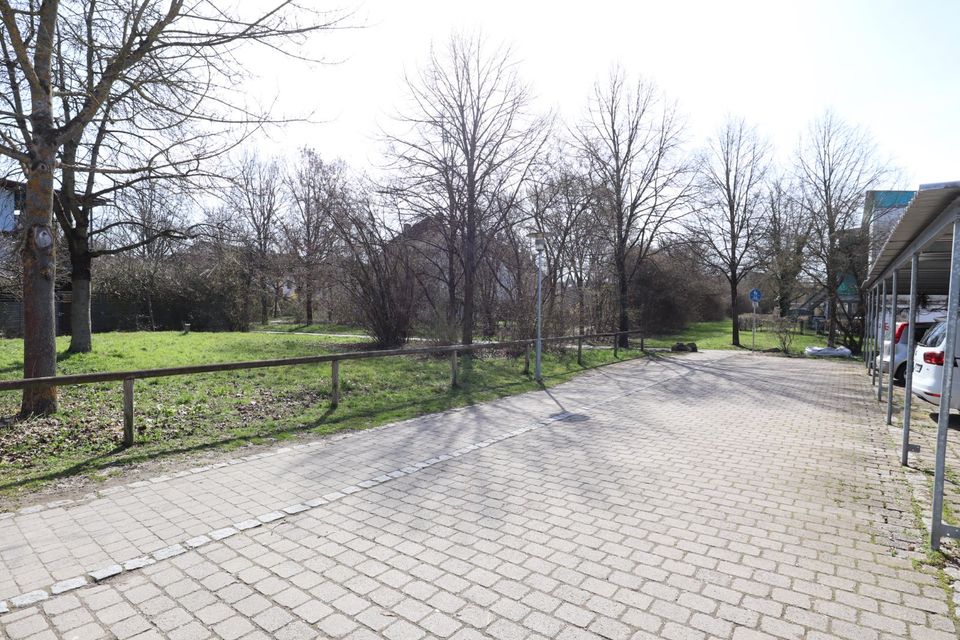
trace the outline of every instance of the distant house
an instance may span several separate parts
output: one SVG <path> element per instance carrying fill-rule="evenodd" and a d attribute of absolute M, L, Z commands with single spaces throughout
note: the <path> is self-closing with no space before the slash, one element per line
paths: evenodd
<path fill-rule="evenodd" d="M 0 233 L 11 233 L 15 231 L 17 226 L 17 211 L 22 209 L 24 199 L 25 183 L 0 178 Z"/>
<path fill-rule="evenodd" d="M 19 213 L 23 210 L 25 203 L 26 183 L 0 177 L 0 332 L 4 335 L 22 335 L 22 310 L 19 298 L 19 271 L 16 234 L 20 225 Z M 68 283 L 65 288 L 57 287 L 57 309 L 58 325 L 68 325 L 70 292 Z M 93 201 L 93 206 L 101 206 L 108 201 L 98 198 Z M 54 207 L 58 206 L 59 191 L 54 191 Z"/>

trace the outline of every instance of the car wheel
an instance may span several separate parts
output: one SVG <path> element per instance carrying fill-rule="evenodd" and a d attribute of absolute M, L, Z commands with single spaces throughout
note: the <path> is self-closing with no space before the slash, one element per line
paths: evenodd
<path fill-rule="evenodd" d="M 906 363 L 902 363 L 897 369 L 894 377 L 895 381 L 900 382 L 905 382 Z"/>

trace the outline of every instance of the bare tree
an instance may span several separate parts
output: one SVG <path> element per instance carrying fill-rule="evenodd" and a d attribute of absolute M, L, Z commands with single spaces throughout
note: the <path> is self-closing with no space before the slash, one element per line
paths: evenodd
<path fill-rule="evenodd" d="M 595 235 L 594 224 L 589 220 L 594 212 L 595 200 L 586 168 L 578 166 L 563 149 L 558 149 L 543 165 L 543 172 L 532 181 L 526 199 L 526 204 L 535 229 L 547 238 L 544 250 L 546 317 L 556 324 L 554 330 L 559 333 L 565 332 L 562 316 L 568 282 L 573 282 L 577 295 L 577 326 L 583 331 L 584 278 L 586 269 L 585 252 L 591 245 L 590 236 Z"/>
<path fill-rule="evenodd" d="M 411 254 L 406 237 L 401 234 L 391 222 L 396 220 L 396 210 L 368 198 L 352 198 L 348 205 L 339 209 L 332 218 L 334 231 L 343 250 L 344 273 L 349 283 L 348 289 L 355 307 L 360 313 L 360 321 L 373 335 L 379 347 L 398 347 L 407 341 L 412 327 L 417 301 L 416 280 L 410 258 Z"/>
<path fill-rule="evenodd" d="M 738 305 L 740 282 L 761 264 L 763 256 L 761 249 L 765 223 L 763 201 L 764 182 L 769 163 L 770 147 L 743 119 L 729 118 L 710 141 L 698 164 L 699 183 L 696 212 L 688 226 L 699 245 L 706 249 L 703 258 L 707 266 L 724 277 L 728 283 L 732 326 L 732 345 L 740 346 Z"/>
<path fill-rule="evenodd" d="M 250 262 L 247 269 L 249 274 L 248 297 L 250 288 L 256 283 L 255 293 L 259 303 L 259 314 L 261 323 L 266 325 L 272 300 L 277 243 L 280 230 L 284 188 L 280 167 L 275 160 L 263 161 L 254 154 L 248 154 L 241 159 L 227 196 L 228 207 L 234 212 L 241 227 L 241 241 L 246 247 Z"/>
<path fill-rule="evenodd" d="M 860 216 L 866 191 L 875 188 L 892 173 L 888 165 L 879 160 L 876 147 L 869 133 L 863 128 L 846 123 L 831 110 L 811 123 L 796 152 L 796 169 L 803 206 L 811 217 L 813 233 L 810 247 L 816 260 L 807 271 L 827 293 L 828 346 L 835 346 L 838 326 L 839 288 L 850 260 L 844 247 L 849 244 L 844 237 L 853 234 L 859 234 Z"/>
<path fill-rule="evenodd" d="M 765 195 L 765 214 L 767 222 L 765 229 L 764 252 L 766 256 L 767 272 L 774 290 L 774 298 L 778 306 L 781 317 L 788 317 L 791 306 L 800 293 L 799 280 L 804 271 L 811 232 L 812 220 L 801 205 L 794 187 L 779 176 L 770 182 Z"/>
<path fill-rule="evenodd" d="M 640 81 L 629 87 L 623 71 L 614 68 L 606 82 L 596 84 L 586 120 L 574 134 L 585 157 L 589 162 L 603 217 L 602 229 L 611 252 L 617 287 L 617 325 L 619 331 L 630 331 L 629 283 L 642 262 L 658 250 L 663 233 L 686 213 L 683 206 L 690 194 L 690 172 L 680 152 L 682 126 L 672 105 L 666 104 L 654 85 Z M 620 336 L 621 346 L 627 346 L 628 335 Z"/>
<path fill-rule="evenodd" d="M 411 218 L 431 220 L 447 244 L 443 253 L 449 260 L 458 259 L 462 278 L 462 343 L 473 342 L 477 272 L 490 241 L 509 223 L 532 159 L 542 144 L 545 120 L 528 115 L 529 91 L 517 75 L 511 52 L 505 47 L 491 53 L 479 37 L 452 36 L 444 50 L 431 50 L 430 61 L 416 78 L 407 78 L 411 105 L 398 119 L 409 130 L 388 136 L 396 169 L 401 177 L 397 190 Z M 451 271 L 445 279 L 452 290 L 456 283 Z"/>
<path fill-rule="evenodd" d="M 305 12 L 292 0 L 278 1 L 248 16 L 209 0 L 189 4 L 179 0 L 134 0 L 130 2 L 97 2 L 93 0 L 0 0 L 0 54 L 4 57 L 6 90 L 0 93 L 0 153 L 19 162 L 27 181 L 21 254 L 24 276 L 24 377 L 53 376 L 56 372 L 54 281 L 56 254 L 53 239 L 54 184 L 58 169 L 74 168 L 95 183 L 104 175 L 146 175 L 181 162 L 184 157 L 164 152 L 170 147 L 162 142 L 152 154 L 150 140 L 172 121 L 202 121 L 211 126 L 216 122 L 236 128 L 263 121 L 265 117 L 223 97 L 242 71 L 231 56 L 242 42 L 257 41 L 278 50 L 312 31 L 331 26 L 338 19 Z M 157 107 L 139 119 L 133 110 L 122 119 L 129 123 L 125 148 L 139 150 L 140 163 L 110 165 L 100 157 L 102 131 L 111 128 L 111 118 L 103 115 L 125 95 L 136 96 L 137 103 Z M 57 388 L 48 386 L 25 389 L 20 414 L 49 414 L 57 409 Z M 61 174 L 61 195 L 76 193 L 69 174 Z M 153 119 L 156 114 L 165 114 L 167 121 Z M 186 103 L 175 98 L 190 97 Z"/>
<path fill-rule="evenodd" d="M 342 162 L 325 162 L 315 150 L 303 149 L 296 165 L 285 180 L 290 197 L 289 212 L 283 226 L 288 249 L 295 268 L 295 275 L 304 304 L 307 324 L 313 323 L 313 300 L 319 274 L 335 247 L 336 235 L 334 225 L 335 220 L 349 205 L 350 196 L 347 183 L 346 168 Z"/>
<path fill-rule="evenodd" d="M 102 248 L 94 252 L 96 256 L 129 253 L 131 257 L 130 266 L 131 277 L 139 282 L 147 309 L 147 319 L 151 330 L 156 330 L 156 316 L 154 304 L 154 294 L 158 277 L 169 264 L 171 258 L 190 236 L 176 230 L 192 228 L 185 221 L 187 217 L 182 196 L 163 182 L 147 181 L 132 186 L 119 192 L 116 207 L 121 210 L 123 219 L 130 223 L 116 226 L 101 238 Z M 170 230 L 170 233 L 158 233 L 162 230 Z M 88 315 L 90 308 L 87 304 L 85 311 Z M 74 298 L 70 306 L 78 302 Z"/>

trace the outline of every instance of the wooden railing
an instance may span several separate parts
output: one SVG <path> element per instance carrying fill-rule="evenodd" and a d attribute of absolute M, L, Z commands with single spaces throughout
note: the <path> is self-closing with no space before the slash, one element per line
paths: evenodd
<path fill-rule="evenodd" d="M 138 370 L 64 375 L 0 381 L 0 391 L 21 390 L 28 387 L 41 386 L 68 386 L 120 381 L 123 385 L 123 401 L 124 423 L 123 446 L 132 446 L 134 442 L 134 380 L 143 379 L 275 367 L 327 363 L 331 363 L 331 405 L 337 407 L 340 399 L 340 361 L 402 356 L 450 354 L 451 386 L 455 387 L 458 383 L 458 357 L 460 353 L 521 347 L 525 349 L 525 364 L 524 373 L 529 373 L 530 348 L 536 343 L 535 338 L 500 342 L 483 342 L 466 345 L 461 344 L 444 346 L 351 352 L 264 360 L 233 362 Z M 581 356 L 583 341 L 588 340 L 612 339 L 615 356 L 620 336 L 638 333 L 637 331 L 549 337 L 541 339 L 543 343 L 569 342 L 577 341 L 578 362 L 582 364 Z"/>

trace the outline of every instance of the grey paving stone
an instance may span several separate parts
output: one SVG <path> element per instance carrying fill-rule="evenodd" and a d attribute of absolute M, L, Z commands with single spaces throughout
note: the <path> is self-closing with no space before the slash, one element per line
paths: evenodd
<path fill-rule="evenodd" d="M 285 513 L 278 511 L 274 511 L 258 516 L 258 520 L 265 524 L 279 520 L 285 517 Z"/>
<path fill-rule="evenodd" d="M 232 527 L 227 527 L 219 529 L 213 531 L 209 534 L 212 539 L 217 541 L 225 539 L 237 534 L 239 531 Z"/>
<path fill-rule="evenodd" d="M 23 550 L 12 583 L 7 558 L 0 553 L 0 598 L 9 601 L 34 579 L 47 589 L 60 562 L 73 562 L 80 572 L 109 563 L 111 557 L 136 558 L 117 579 L 50 598 L 42 605 L 0 613 L 0 637 L 65 631 L 87 638 L 156 634 L 170 638 L 294 638 L 308 633 L 347 638 L 645 638 L 763 637 L 769 633 L 818 640 L 835 634 L 922 638 L 956 637 L 943 588 L 921 561 L 908 488 L 862 370 L 851 364 L 743 355 L 731 351 L 633 362 L 610 367 L 543 391 L 322 441 L 322 446 L 294 446 L 207 467 L 201 478 L 170 472 L 167 479 L 0 521 L 0 537 Z M 229 522 L 228 535 L 191 550 L 185 543 L 164 559 L 166 544 Z M 35 549 L 6 523 L 25 524 L 41 517 L 51 533 Z M 311 510 L 271 511 L 267 520 L 251 516 L 281 505 L 308 505 Z M 136 568 L 138 556 L 155 564 Z"/>
<path fill-rule="evenodd" d="M 58 595 L 81 587 L 87 585 L 87 579 L 83 575 L 59 582 L 51 586 L 50 591 L 51 595 Z"/>
<path fill-rule="evenodd" d="M 186 540 L 183 544 L 187 547 L 193 549 L 201 546 L 211 542 L 211 538 L 206 535 L 199 535 Z"/>
<path fill-rule="evenodd" d="M 111 564 L 94 570 L 89 573 L 90 578 L 95 581 L 98 582 L 122 573 L 123 567 L 118 564 Z"/>
<path fill-rule="evenodd" d="M 159 561 L 168 559 L 177 556 L 186 552 L 186 550 L 181 544 L 174 544 L 156 551 L 152 555 L 155 560 Z"/>
<path fill-rule="evenodd" d="M 143 556 L 126 561 L 122 564 L 125 571 L 131 571 L 143 568 L 155 564 L 156 560 L 155 560 L 149 556 Z"/>
<path fill-rule="evenodd" d="M 9 606 L 16 608 L 23 608 L 35 604 L 48 598 L 49 594 L 45 591 L 41 590 L 36 590 L 26 593 L 17 595 L 9 599 Z"/>

